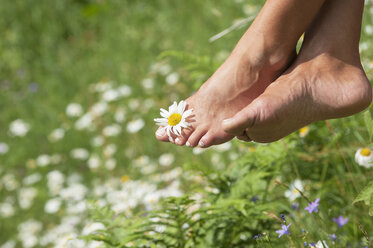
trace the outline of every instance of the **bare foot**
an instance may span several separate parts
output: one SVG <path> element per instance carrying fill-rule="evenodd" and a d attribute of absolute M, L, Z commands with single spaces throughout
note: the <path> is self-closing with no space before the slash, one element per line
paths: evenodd
<path fill-rule="evenodd" d="M 175 140 L 175 144 L 182 145 L 207 147 L 225 142 L 235 137 L 222 129 L 222 121 L 231 117 L 249 104 L 263 92 L 265 88 L 283 72 L 295 56 L 294 50 L 298 39 L 310 24 L 323 4 L 325 0 L 267 0 L 254 22 L 240 40 L 230 56 L 224 63 L 199 90 L 196 94 L 186 100 L 190 108 L 194 108 L 195 120 L 190 129 L 186 129 L 182 136 Z M 156 134 L 157 140 L 168 141 L 167 135 L 161 133 L 159 128 Z"/>
<path fill-rule="evenodd" d="M 265 143 L 275 141 L 297 130 L 302 127 L 315 121 L 343 117 L 357 113 L 368 107 L 371 101 L 371 87 L 360 65 L 353 65 L 340 60 L 332 55 L 326 53 L 318 55 L 310 61 L 298 62 L 288 71 L 267 88 L 264 93 L 243 110 L 235 115 L 232 119 L 224 121 L 223 128 L 233 135 L 242 136 L 244 130 L 246 129 L 247 136 L 252 140 Z M 245 136 L 240 138 L 245 140 Z"/>
<path fill-rule="evenodd" d="M 186 100 L 189 108 L 193 108 L 194 120 L 191 124 L 191 128 L 183 130 L 182 136 L 175 138 L 174 143 L 180 145 L 207 147 L 225 142 L 232 139 L 234 136 L 223 131 L 221 124 L 224 119 L 229 118 L 241 110 L 250 103 L 258 96 L 263 93 L 265 89 L 284 69 L 291 59 L 291 55 L 274 57 L 274 56 L 265 56 L 264 47 L 255 47 L 255 49 L 249 49 L 256 52 L 250 53 L 249 50 L 238 45 L 227 60 L 224 63 L 201 87 L 197 92 Z M 168 135 L 157 131 L 156 138 L 162 141 L 169 141 Z M 259 44 L 257 35 L 255 37 L 256 41 L 252 41 L 253 44 Z"/>
<path fill-rule="evenodd" d="M 300 53 L 295 62 L 287 71 L 265 90 L 265 92 L 232 118 L 224 121 L 223 126 L 224 130 L 246 141 L 252 140 L 260 142 L 270 142 L 275 141 L 306 125 L 315 121 L 343 117 L 357 113 L 368 107 L 372 100 L 372 91 L 371 86 L 361 66 L 358 48 L 360 33 L 361 15 L 364 2 L 360 0 L 356 2 L 348 0 L 331 0 L 326 3 L 317 19 L 307 34 Z M 244 131 L 248 135 L 243 135 Z"/>

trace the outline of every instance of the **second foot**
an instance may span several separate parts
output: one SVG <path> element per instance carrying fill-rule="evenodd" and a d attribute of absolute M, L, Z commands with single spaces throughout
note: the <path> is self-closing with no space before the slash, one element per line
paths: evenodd
<path fill-rule="evenodd" d="M 372 99 L 372 91 L 371 86 L 360 64 L 355 62 L 355 64 L 350 61 L 343 61 L 332 55 L 327 53 L 323 53 L 315 56 L 313 58 L 302 61 L 302 56 L 300 55 L 295 63 L 287 71 L 265 90 L 265 92 L 257 98 L 250 104 L 230 119 L 223 121 L 223 127 L 225 131 L 243 140 L 247 141 L 252 140 L 265 143 L 275 141 L 280 139 L 304 126 L 316 121 L 321 120 L 344 117 L 357 113 L 368 107 Z"/>

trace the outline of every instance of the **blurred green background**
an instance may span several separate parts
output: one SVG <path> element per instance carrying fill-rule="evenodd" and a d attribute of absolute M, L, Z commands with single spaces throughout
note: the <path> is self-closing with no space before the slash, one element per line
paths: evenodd
<path fill-rule="evenodd" d="M 238 142 L 217 148 L 198 156 L 201 151 L 175 147 L 168 144 L 161 144 L 155 140 L 153 118 L 157 117 L 159 108 L 167 106 L 174 100 L 186 99 L 196 89 L 195 78 L 183 67 L 184 61 L 158 57 L 162 52 L 170 50 L 182 51 L 195 56 L 205 68 L 206 74 L 201 73 L 196 76 L 203 81 L 229 53 L 244 32 L 245 28 L 235 30 L 217 41 L 210 43 L 209 38 L 227 28 L 239 20 L 255 15 L 265 1 L 184 0 L 67 0 L 59 1 L 41 0 L 3 0 L 0 5 L 0 142 L 4 150 L 0 154 L 0 248 L 23 247 L 66 247 L 56 241 L 43 241 L 42 237 L 62 223 L 63 217 L 80 215 L 71 237 L 80 234 L 79 230 L 87 224 L 84 213 L 67 210 L 71 198 L 51 193 L 47 175 L 52 171 L 60 171 L 67 179 L 63 182 L 65 188 L 77 184 L 86 186 L 84 198 L 101 198 L 96 192 L 97 187 L 121 178 L 123 183 L 129 180 L 152 181 L 149 177 L 156 175 L 160 177 L 167 172 L 186 164 L 198 164 L 206 174 L 228 167 L 230 162 L 248 151 L 248 146 Z M 371 80 L 373 75 L 372 20 L 373 10 L 367 2 L 362 35 L 361 49 L 363 64 Z M 76 129 L 76 123 L 84 113 L 91 113 L 94 104 L 106 102 L 104 112 L 94 117 L 88 128 Z M 25 136 L 14 135 L 10 129 L 11 122 L 21 118 L 30 128 Z M 131 92 L 113 100 L 103 100 L 104 92 L 112 89 L 117 90 L 124 84 Z M 21 208 L 24 188 L 37 190 L 29 207 Z M 31 219 L 37 221 L 33 225 L 35 232 L 26 237 L 19 234 L 23 229 L 19 225 Z M 73 118 L 66 113 L 66 107 L 72 103 L 79 103 L 84 112 Z M 176 178 L 181 182 L 177 189 L 185 193 L 202 185 L 185 183 L 187 177 Z M 52 198 L 62 202 L 58 210 L 52 213 L 45 213 L 45 204 Z M 109 135 L 102 130 L 115 123 L 120 126 L 119 134 Z M 71 151 L 76 148 L 82 148 L 89 153 L 81 159 L 74 158 Z M 63 129 L 64 136 L 55 142 L 50 134 L 57 128 Z M 153 183 L 158 190 L 172 185 L 172 179 Z M 29 175 L 40 175 L 40 179 L 31 184 L 24 181 Z M 354 134 L 356 143 L 364 143 L 364 134 Z M 141 126 L 137 131 L 128 131 L 130 123 Z M 93 157 L 98 157 L 98 166 L 91 166 L 89 161 Z M 172 163 L 159 161 L 164 153 Z M 113 143 L 115 148 L 110 154 L 106 151 Z M 131 207 L 131 214 L 136 212 L 137 203 Z M 78 175 L 79 180 L 71 179 L 71 175 Z M 96 144 L 92 139 L 97 137 L 101 141 Z M 45 164 L 41 155 L 48 155 Z M 319 143 L 315 137 L 311 144 Z M 63 232 L 64 241 L 69 235 Z M 123 118 L 115 117 L 122 112 Z M 354 125 L 362 122 L 358 118 Z M 33 244 L 33 236 L 38 237 Z"/>

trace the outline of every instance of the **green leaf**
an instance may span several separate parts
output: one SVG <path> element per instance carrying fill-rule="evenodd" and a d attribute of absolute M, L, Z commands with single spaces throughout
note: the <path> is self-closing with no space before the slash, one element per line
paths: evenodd
<path fill-rule="evenodd" d="M 373 131 L 373 117 L 371 109 L 369 109 L 365 112 L 364 113 L 364 119 L 365 125 L 367 129 L 369 137 L 369 141 L 372 141 Z"/>
<path fill-rule="evenodd" d="M 364 201 L 365 204 L 370 207 L 369 211 L 369 215 L 372 216 L 373 216 L 373 181 L 371 181 L 359 194 L 353 202 L 354 205 L 357 202 Z"/>

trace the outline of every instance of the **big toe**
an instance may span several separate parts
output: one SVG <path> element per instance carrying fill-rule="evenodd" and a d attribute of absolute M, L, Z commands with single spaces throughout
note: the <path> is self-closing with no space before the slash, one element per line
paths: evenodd
<path fill-rule="evenodd" d="M 222 125 L 224 131 L 232 135 L 237 136 L 242 136 L 246 128 L 248 128 L 252 127 L 255 122 L 256 115 L 252 104 L 251 104 L 246 107 L 240 111 L 231 118 L 223 120 Z"/>
<path fill-rule="evenodd" d="M 156 138 L 160 141 L 167 142 L 169 142 L 169 138 L 164 127 L 159 127 L 156 132 L 155 134 Z"/>

